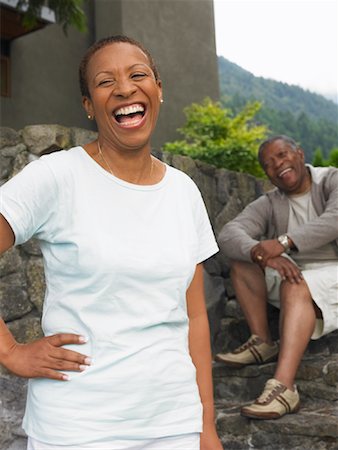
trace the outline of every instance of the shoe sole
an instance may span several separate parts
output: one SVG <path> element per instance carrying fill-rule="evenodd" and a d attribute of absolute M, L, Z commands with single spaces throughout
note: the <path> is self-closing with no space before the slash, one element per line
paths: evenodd
<path fill-rule="evenodd" d="M 278 356 L 278 352 L 277 354 L 260 363 L 256 362 L 257 361 L 250 363 L 243 363 L 228 361 L 223 360 L 222 358 L 216 355 L 214 358 L 214 359 L 216 362 L 220 362 L 228 366 L 228 367 L 239 368 L 240 368 L 251 365 L 260 365 L 265 364 L 276 361 Z"/>
<path fill-rule="evenodd" d="M 280 418 L 287 414 L 294 414 L 298 412 L 300 408 L 300 401 L 295 407 L 293 410 L 288 413 L 281 414 L 272 412 L 265 412 L 267 413 L 261 412 L 262 413 L 257 412 L 257 414 L 252 412 L 248 412 L 248 413 L 242 411 L 240 412 L 241 416 L 246 417 L 251 419 L 262 420 L 267 420 L 271 419 L 275 420 Z"/>

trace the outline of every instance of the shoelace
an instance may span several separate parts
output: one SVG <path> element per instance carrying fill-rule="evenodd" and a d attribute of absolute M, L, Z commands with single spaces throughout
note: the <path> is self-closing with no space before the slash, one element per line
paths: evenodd
<path fill-rule="evenodd" d="M 239 352 L 245 350 L 250 347 L 256 344 L 257 342 L 257 337 L 252 337 L 246 342 L 240 346 L 237 350 Z"/>
<path fill-rule="evenodd" d="M 279 387 L 282 385 L 277 385 L 273 387 L 273 389 L 269 382 L 267 384 L 262 394 L 258 397 L 257 402 L 260 403 L 268 402 L 274 395 L 277 390 L 281 388 Z"/>

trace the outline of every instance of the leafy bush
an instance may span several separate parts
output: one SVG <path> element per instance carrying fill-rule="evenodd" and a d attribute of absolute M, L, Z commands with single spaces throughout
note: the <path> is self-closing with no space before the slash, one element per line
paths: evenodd
<path fill-rule="evenodd" d="M 262 105 L 258 102 L 248 102 L 236 116 L 229 109 L 223 108 L 219 102 L 214 102 L 207 97 L 201 104 L 193 103 L 184 110 L 187 120 L 185 125 L 178 130 L 185 139 L 165 144 L 163 150 L 178 154 L 185 155 L 211 164 L 217 167 L 242 172 L 246 172 L 259 177 L 265 177 L 264 173 L 257 160 L 257 154 L 259 143 L 266 137 L 267 127 L 263 125 L 257 126 L 252 120 Z"/>

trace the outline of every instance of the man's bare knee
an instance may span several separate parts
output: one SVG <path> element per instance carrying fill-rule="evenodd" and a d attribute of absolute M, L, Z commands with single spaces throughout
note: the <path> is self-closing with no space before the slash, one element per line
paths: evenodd
<path fill-rule="evenodd" d="M 231 276 L 237 278 L 242 278 L 246 276 L 248 273 L 248 275 L 252 275 L 253 273 L 258 276 L 263 277 L 264 275 L 262 271 L 256 264 L 244 261 L 232 260 L 230 261 L 231 275 Z"/>
<path fill-rule="evenodd" d="M 304 280 L 299 283 L 292 283 L 286 280 L 281 283 L 280 290 L 280 298 L 281 306 L 285 306 L 289 304 L 294 305 L 298 300 L 298 304 L 303 301 L 313 303 L 312 298 L 307 284 Z"/>

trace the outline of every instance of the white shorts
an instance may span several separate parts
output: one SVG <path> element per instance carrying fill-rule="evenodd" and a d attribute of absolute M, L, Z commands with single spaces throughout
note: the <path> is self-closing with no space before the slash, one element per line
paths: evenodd
<path fill-rule="evenodd" d="M 116 440 L 109 442 L 97 444 L 94 443 L 82 445 L 57 445 L 44 443 L 30 437 L 28 439 L 27 450 L 85 450 L 89 449 L 94 450 L 200 450 L 200 433 L 191 433 L 182 435 L 151 439 L 131 440 Z"/>
<path fill-rule="evenodd" d="M 338 262 L 332 261 L 324 261 L 315 263 L 297 264 L 300 268 L 304 279 L 307 284 L 313 300 L 321 311 L 323 319 L 316 319 L 316 325 L 311 339 L 317 339 L 326 334 L 338 329 Z M 267 267 L 265 271 L 265 275 L 267 287 L 269 303 L 280 308 L 280 290 L 281 278 L 278 272 L 271 268 Z M 283 255 L 295 263 L 289 256 Z"/>

